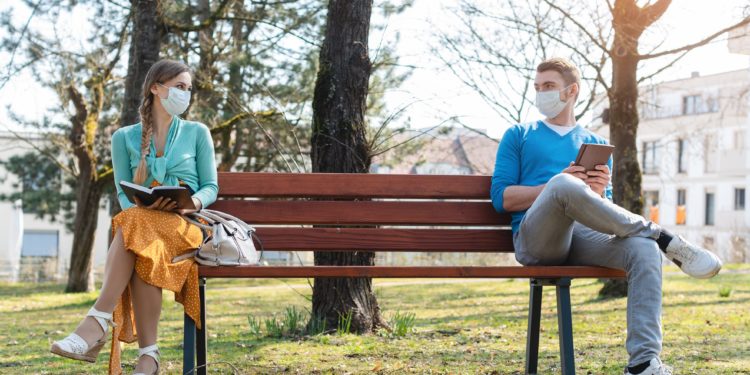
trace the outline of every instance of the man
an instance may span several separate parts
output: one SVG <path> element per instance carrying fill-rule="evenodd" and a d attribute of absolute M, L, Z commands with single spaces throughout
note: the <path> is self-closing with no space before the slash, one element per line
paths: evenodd
<path fill-rule="evenodd" d="M 499 213 L 511 212 L 516 260 L 525 265 L 576 265 L 601 266 L 626 270 L 629 290 L 627 309 L 627 334 L 626 347 L 630 357 L 624 373 L 650 375 L 671 374 L 671 368 L 663 365 L 659 357 L 662 347 L 661 316 L 662 254 L 679 266 L 687 274 L 697 278 L 709 278 L 719 273 L 722 263 L 715 255 L 612 203 L 610 172 L 612 160 L 589 171 L 572 163 L 583 143 L 607 143 L 604 139 L 577 124 L 574 115 L 574 106 L 580 90 L 580 73 L 572 63 L 563 58 L 552 58 L 539 64 L 534 82 L 537 108 L 547 119 L 532 123 L 515 125 L 506 131 L 499 146 L 491 189 L 492 203 Z"/>

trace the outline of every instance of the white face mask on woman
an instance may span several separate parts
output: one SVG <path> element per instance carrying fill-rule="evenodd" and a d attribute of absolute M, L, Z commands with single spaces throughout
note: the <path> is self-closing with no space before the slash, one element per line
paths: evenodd
<path fill-rule="evenodd" d="M 174 87 L 168 87 L 160 83 L 157 83 L 163 87 L 168 88 L 168 94 L 167 98 L 160 98 L 162 104 L 165 109 L 170 115 L 175 116 L 179 115 L 185 112 L 188 107 L 190 103 L 191 93 L 188 91 L 184 90 Z"/>
<path fill-rule="evenodd" d="M 536 93 L 536 107 L 539 109 L 540 113 L 548 118 L 553 118 L 560 114 L 569 102 L 560 99 L 560 94 L 573 85 L 571 84 L 560 90 L 541 91 Z"/>

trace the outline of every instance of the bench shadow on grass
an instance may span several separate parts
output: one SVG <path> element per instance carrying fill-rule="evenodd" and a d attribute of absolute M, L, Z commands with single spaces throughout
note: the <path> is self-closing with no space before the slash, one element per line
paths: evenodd
<path fill-rule="evenodd" d="M 317 373 L 329 373 L 342 358 L 359 362 L 369 369 L 373 365 L 375 356 L 381 363 L 387 363 L 393 360 L 408 364 L 409 369 L 424 367 L 433 368 L 443 366 L 453 367 L 463 365 L 468 361 L 487 367 L 483 373 L 493 373 L 492 369 L 512 362 L 517 369 L 503 374 L 522 374 L 525 358 L 525 343 L 516 343 L 511 347 L 494 348 L 494 352 L 473 353 L 468 357 L 464 352 L 451 348 L 427 352 L 423 350 L 409 351 L 407 355 L 397 349 L 400 338 L 383 338 L 388 346 L 392 346 L 391 350 L 380 350 L 374 353 L 346 353 L 338 355 L 331 355 L 330 361 L 323 361 L 317 364 Z M 282 343 L 310 343 L 324 345 L 343 345 L 339 343 L 320 343 L 319 336 L 288 336 L 279 338 L 269 337 L 241 338 L 239 343 L 233 340 L 224 341 L 215 339 L 209 343 L 210 351 L 214 353 L 214 359 L 209 352 L 208 364 L 213 369 L 229 369 L 227 362 L 231 363 L 233 359 L 215 360 L 215 354 L 236 352 L 232 357 L 261 357 L 263 349 Z M 280 364 L 273 366 L 254 365 L 246 360 L 240 363 L 232 363 L 244 374 L 286 373 L 295 370 L 295 363 L 303 359 L 298 358 L 286 364 Z M 559 366 L 559 351 L 539 349 L 539 368 L 558 372 Z M 447 330 L 440 332 L 433 331 L 413 333 L 410 339 L 423 340 L 431 340 L 437 337 L 446 337 L 460 335 L 464 330 L 459 329 L 452 331 Z M 400 373 L 393 370 L 383 370 L 383 372 L 375 371 L 366 371 L 370 373 Z M 238 344 L 243 346 L 243 354 L 236 354 Z M 327 335 L 332 341 L 336 340 L 337 334 Z M 466 338 L 474 344 L 475 340 Z"/>

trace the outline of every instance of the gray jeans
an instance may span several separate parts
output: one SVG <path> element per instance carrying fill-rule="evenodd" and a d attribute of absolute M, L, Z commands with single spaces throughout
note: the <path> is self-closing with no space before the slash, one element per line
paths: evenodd
<path fill-rule="evenodd" d="M 626 348 L 630 356 L 629 367 L 659 357 L 662 347 L 661 314 L 662 280 L 662 254 L 655 240 L 661 231 L 658 225 L 628 211 L 597 195 L 581 180 L 568 174 L 559 174 L 551 179 L 525 215 L 514 238 L 516 259 L 523 265 L 572 265 L 601 266 L 625 270 L 627 274 L 628 289 L 627 312 L 627 332 Z"/>

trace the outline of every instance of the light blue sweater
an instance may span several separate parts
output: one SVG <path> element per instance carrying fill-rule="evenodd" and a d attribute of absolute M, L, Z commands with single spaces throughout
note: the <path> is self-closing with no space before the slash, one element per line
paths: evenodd
<path fill-rule="evenodd" d="M 218 192 L 217 174 L 213 141 L 208 128 L 201 123 L 187 121 L 174 116 L 168 132 L 163 155 L 157 158 L 152 136 L 149 154 L 146 158 L 148 169 L 148 176 L 143 185 L 149 187 L 154 179 L 165 186 L 178 186 L 180 180 L 187 184 L 194 192 L 193 196 L 200 200 L 204 209 L 216 200 Z M 120 205 L 123 210 L 133 206 L 121 189 L 119 182 L 123 180 L 131 182 L 140 161 L 140 149 L 142 130 L 142 124 L 138 124 L 122 127 L 113 133 L 111 141 L 111 150 L 115 184 Z"/>
<path fill-rule="evenodd" d="M 505 189 L 509 186 L 519 185 L 524 186 L 536 186 L 545 184 L 554 176 L 569 166 L 570 162 L 575 161 L 580 146 L 584 143 L 607 144 L 606 140 L 601 137 L 578 125 L 563 137 L 540 121 L 531 123 L 514 125 L 506 131 L 499 145 L 496 160 L 491 186 L 491 198 L 495 210 L 501 213 L 507 213 L 503 206 L 503 196 Z M 517 212 L 511 212 L 513 233 L 517 232 L 526 210 Z M 611 182 L 605 190 L 605 197 L 611 200 L 612 194 Z M 612 157 L 607 163 L 612 170 Z"/>

